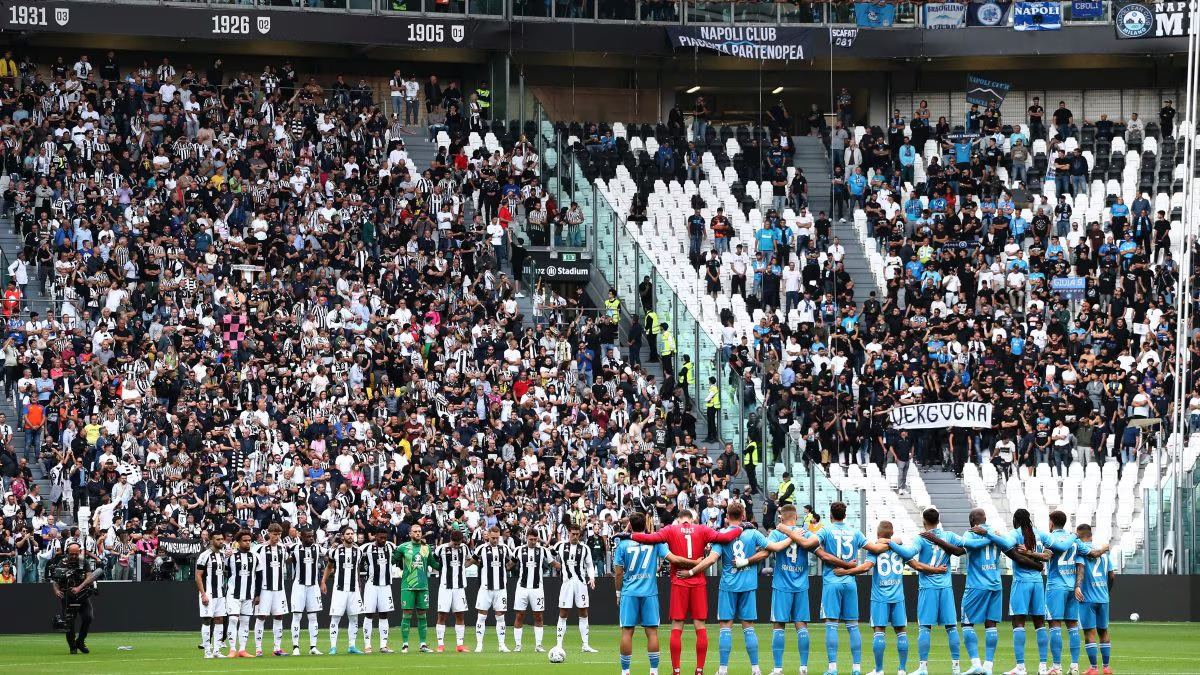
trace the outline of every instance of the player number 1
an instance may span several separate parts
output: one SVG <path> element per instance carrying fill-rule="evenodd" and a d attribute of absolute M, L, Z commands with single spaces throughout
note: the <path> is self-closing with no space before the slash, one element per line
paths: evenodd
<path fill-rule="evenodd" d="M 686 545 L 686 557 L 690 559 L 693 558 L 693 551 L 692 538 L 691 534 L 685 534 L 684 537 Z"/>

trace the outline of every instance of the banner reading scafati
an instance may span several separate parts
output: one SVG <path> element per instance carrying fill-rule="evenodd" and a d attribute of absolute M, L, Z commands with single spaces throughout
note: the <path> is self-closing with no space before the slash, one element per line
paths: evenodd
<path fill-rule="evenodd" d="M 889 413 L 893 429 L 917 429 L 959 427 L 968 428 L 991 428 L 993 405 L 989 403 L 967 402 L 950 402 L 946 403 L 915 404 L 893 408 Z"/>
<path fill-rule="evenodd" d="M 769 60 L 810 60 L 811 47 L 815 35 L 827 36 L 826 30 L 757 26 L 687 26 L 687 27 L 666 27 L 669 43 L 675 48 L 699 48 L 741 58 Z"/>

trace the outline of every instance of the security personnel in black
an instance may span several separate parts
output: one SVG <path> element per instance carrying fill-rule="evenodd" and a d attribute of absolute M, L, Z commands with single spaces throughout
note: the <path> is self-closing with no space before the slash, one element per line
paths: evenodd
<path fill-rule="evenodd" d="M 66 638 L 71 654 L 91 653 L 86 644 L 86 638 L 94 616 L 90 597 L 94 591 L 94 582 L 103 576 L 103 572 L 94 568 L 92 561 L 83 555 L 82 548 L 78 543 L 69 543 L 63 553 L 48 564 L 47 574 L 51 579 L 55 595 L 62 601 L 62 616 L 66 624 Z"/>
<path fill-rule="evenodd" d="M 481 203 L 484 213 L 484 217 L 485 225 L 490 224 L 493 218 L 497 217 L 501 198 L 501 186 L 494 173 L 493 171 L 488 171 L 481 185 Z"/>
<path fill-rule="evenodd" d="M 760 464 L 759 453 L 759 445 L 757 441 L 752 439 L 747 444 L 742 455 L 742 463 L 750 489 L 751 494 L 758 494 L 759 490 L 757 478 L 757 468 Z"/>
<path fill-rule="evenodd" d="M 683 355 L 679 372 L 678 383 L 683 388 L 685 405 L 688 408 L 692 408 L 693 401 L 691 395 L 691 391 L 696 381 L 694 370 L 694 364 L 692 364 L 688 355 Z M 709 429 L 709 435 L 713 431 Z"/>
<path fill-rule="evenodd" d="M 485 120 L 490 119 L 491 99 L 491 92 L 487 81 L 482 81 L 475 91 L 478 103 L 480 107 L 480 119 Z"/>
<path fill-rule="evenodd" d="M 660 330 L 660 326 L 656 312 L 651 308 L 646 314 L 644 320 L 644 330 L 649 349 L 649 357 L 648 362 L 655 363 L 659 361 L 658 344 L 658 335 Z"/>

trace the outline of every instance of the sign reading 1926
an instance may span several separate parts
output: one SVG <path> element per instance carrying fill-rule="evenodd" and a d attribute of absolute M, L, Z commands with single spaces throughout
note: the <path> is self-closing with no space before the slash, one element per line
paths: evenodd
<path fill-rule="evenodd" d="M 265 35 L 271 31 L 271 16 L 259 16 L 255 17 L 247 15 L 226 13 L 217 13 L 212 16 L 212 33 L 218 35 L 251 35 L 252 24 L 259 34 Z"/>

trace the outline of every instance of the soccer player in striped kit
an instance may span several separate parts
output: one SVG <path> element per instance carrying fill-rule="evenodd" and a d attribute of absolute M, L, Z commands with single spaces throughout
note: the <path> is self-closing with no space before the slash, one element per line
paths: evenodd
<path fill-rule="evenodd" d="M 372 615 L 378 621 L 379 633 L 379 653 L 394 653 L 388 646 L 389 630 L 389 614 L 394 608 L 391 586 L 393 579 L 391 561 L 396 545 L 388 540 L 388 530 L 379 526 L 373 533 L 374 540 L 359 547 L 367 568 L 367 575 L 363 598 L 363 612 L 366 616 L 363 623 L 364 653 L 371 653 L 372 625 Z"/>
<path fill-rule="evenodd" d="M 210 538 L 210 548 L 199 555 L 196 562 L 195 580 L 199 593 L 199 610 L 202 623 L 202 644 L 206 658 L 224 658 L 221 633 L 227 612 L 225 598 L 225 564 L 222 552 L 224 535 L 218 531 L 213 533 Z"/>
<path fill-rule="evenodd" d="M 482 652 L 488 613 L 494 612 L 500 652 L 505 653 L 510 651 L 505 643 L 505 613 L 507 609 L 507 571 L 513 567 L 511 552 L 501 544 L 499 528 L 493 527 L 486 534 L 487 542 L 477 547 L 472 556 L 473 562 L 479 566 L 480 585 L 475 607 L 478 612 L 476 627 L 476 652 Z"/>
<path fill-rule="evenodd" d="M 315 531 L 309 527 L 300 531 L 300 541 L 290 549 L 291 562 L 294 570 L 291 597 L 292 620 L 291 631 L 293 646 L 292 655 L 300 655 L 300 646 L 301 618 L 308 613 L 309 655 L 321 655 L 317 646 L 318 632 L 318 613 L 322 607 L 322 595 L 319 588 L 323 557 L 325 553 L 322 547 L 315 543 Z"/>
<path fill-rule="evenodd" d="M 463 532 L 457 529 L 450 532 L 450 542 L 439 546 L 433 553 L 440 571 L 440 578 L 438 594 L 438 611 L 436 628 L 437 652 L 443 654 L 447 617 L 453 613 L 455 620 L 456 652 L 467 652 L 465 645 L 465 612 L 467 608 L 465 567 L 472 553 L 463 542 Z"/>
<path fill-rule="evenodd" d="M 559 600 L 559 615 L 556 632 L 557 647 L 561 649 L 566 632 L 569 612 L 570 608 L 577 608 L 580 633 L 583 653 L 594 653 L 598 650 L 591 648 L 589 637 L 590 629 L 588 616 L 590 603 L 589 590 L 595 587 L 594 575 L 595 571 L 589 546 L 581 541 L 581 527 L 573 522 L 568 529 L 568 541 L 559 543 L 555 548 L 553 565 L 561 572 L 562 578 Z"/>
<path fill-rule="evenodd" d="M 328 581 L 332 575 L 334 584 L 330 605 L 330 623 L 329 627 L 330 655 L 336 655 L 341 617 L 347 614 L 349 631 L 348 654 L 362 654 L 355 644 L 358 636 L 359 618 L 362 609 L 359 585 L 359 568 L 362 554 L 356 544 L 356 533 L 351 527 L 344 527 L 341 531 L 341 544 L 330 549 L 321 583 L 321 592 L 323 596 L 328 590 Z"/>
<path fill-rule="evenodd" d="M 259 575 L 258 571 L 259 559 L 252 551 L 252 534 L 247 530 L 241 530 L 235 536 L 236 548 L 226 560 L 226 571 L 225 575 L 227 579 L 226 610 L 228 614 L 229 657 L 251 658 L 246 648 L 249 635 L 250 621 L 259 598 Z"/>
<path fill-rule="evenodd" d="M 518 577 L 514 601 L 515 618 L 514 623 L 515 651 L 522 652 L 523 644 L 524 623 L 531 613 L 534 625 L 535 652 L 543 652 L 544 618 L 545 599 L 544 594 L 544 574 L 546 566 L 552 559 L 552 552 L 540 543 L 539 535 L 536 529 L 530 529 L 527 534 L 527 543 L 518 546 L 514 549 L 513 556 Z"/>
<path fill-rule="evenodd" d="M 255 627 L 255 636 L 256 656 L 262 656 L 262 642 L 267 615 L 273 616 L 272 626 L 274 642 L 273 655 L 278 656 L 287 656 L 282 647 L 284 616 L 288 613 L 287 598 L 285 592 L 285 572 L 289 557 L 287 549 L 280 543 L 282 528 L 277 522 L 268 527 L 268 542 L 259 548 L 257 552 L 259 559 L 260 592 L 255 609 L 256 618 Z"/>

